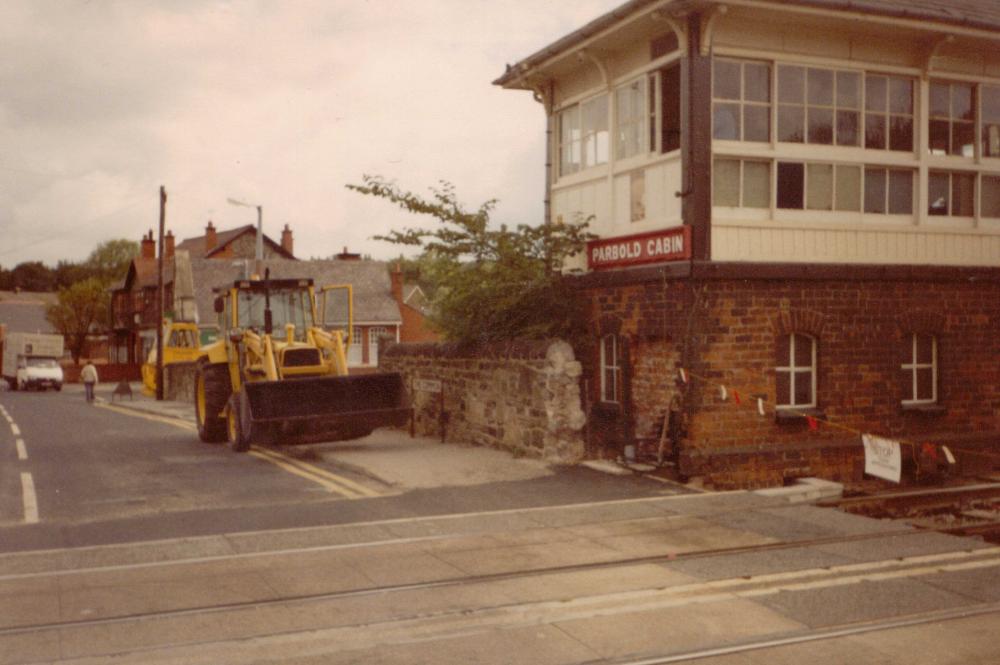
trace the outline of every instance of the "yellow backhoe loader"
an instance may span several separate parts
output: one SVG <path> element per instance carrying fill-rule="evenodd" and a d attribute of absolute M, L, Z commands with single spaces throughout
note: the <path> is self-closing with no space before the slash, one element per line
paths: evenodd
<path fill-rule="evenodd" d="M 214 301 L 220 321 L 220 340 L 202 348 L 196 373 L 195 394 L 195 413 L 199 437 L 208 443 L 229 440 L 233 449 L 242 453 L 255 443 L 286 445 L 352 439 L 365 436 L 379 426 L 403 426 L 410 417 L 410 404 L 400 374 L 388 373 L 348 376 L 345 349 L 353 329 L 352 287 L 348 286 L 324 287 L 317 298 L 312 279 L 264 279 L 238 280 Z"/>
<path fill-rule="evenodd" d="M 199 332 L 197 324 L 189 322 L 165 322 L 164 327 L 163 347 L 164 355 L 163 366 L 176 363 L 196 361 L 201 354 Z M 141 373 L 143 385 L 143 392 L 152 397 L 156 392 L 156 376 L 157 354 L 155 346 L 149 352 L 146 361 L 141 368 Z"/>

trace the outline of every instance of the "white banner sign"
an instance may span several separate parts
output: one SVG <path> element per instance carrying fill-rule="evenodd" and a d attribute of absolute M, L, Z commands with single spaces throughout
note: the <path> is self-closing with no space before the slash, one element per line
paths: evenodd
<path fill-rule="evenodd" d="M 865 473 L 877 477 L 897 483 L 901 480 L 901 448 L 899 442 L 863 433 L 862 438 L 865 450 Z"/>

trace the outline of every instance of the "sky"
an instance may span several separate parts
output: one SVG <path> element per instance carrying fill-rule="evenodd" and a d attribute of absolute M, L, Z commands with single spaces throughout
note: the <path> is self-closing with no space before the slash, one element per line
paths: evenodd
<path fill-rule="evenodd" d="M 390 229 L 434 224 L 345 188 L 368 174 L 385 176 L 407 190 L 426 195 L 443 180 L 452 183 L 461 202 L 473 209 L 492 197 L 500 200 L 493 217 L 496 222 L 537 224 L 543 220 L 545 113 L 529 92 L 504 90 L 491 84 L 506 68 L 620 4 L 624 0 L 273 0 L 5 0 L 0 3 L 0 266 L 9 269 L 24 261 L 82 261 L 100 242 L 120 238 L 136 240 L 159 224 L 159 186 L 167 189 L 166 226 L 179 240 L 201 235 L 210 219 L 219 230 L 257 222 L 255 210 L 226 203 L 231 198 L 262 206 L 264 233 L 278 242 L 285 223 L 293 230 L 296 256 L 322 259 L 347 248 L 382 260 L 398 256 L 403 248 L 371 238 Z"/>

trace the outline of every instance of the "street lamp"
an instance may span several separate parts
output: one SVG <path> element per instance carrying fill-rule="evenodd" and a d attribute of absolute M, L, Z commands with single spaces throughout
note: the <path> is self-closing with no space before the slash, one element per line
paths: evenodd
<path fill-rule="evenodd" d="M 262 219 L 262 206 L 248 203 L 231 198 L 226 198 L 229 204 L 242 207 L 256 208 L 258 221 L 257 225 L 256 246 L 255 256 L 256 262 L 255 270 L 257 274 L 261 274 L 263 267 L 263 242 Z"/>

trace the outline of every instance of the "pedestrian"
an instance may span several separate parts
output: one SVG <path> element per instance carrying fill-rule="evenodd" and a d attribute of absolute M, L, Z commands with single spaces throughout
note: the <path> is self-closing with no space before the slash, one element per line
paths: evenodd
<path fill-rule="evenodd" d="M 84 384 L 86 400 L 89 404 L 94 401 L 94 388 L 98 381 L 98 374 L 96 368 L 89 359 L 85 359 L 85 364 L 81 371 L 80 377 Z"/>

